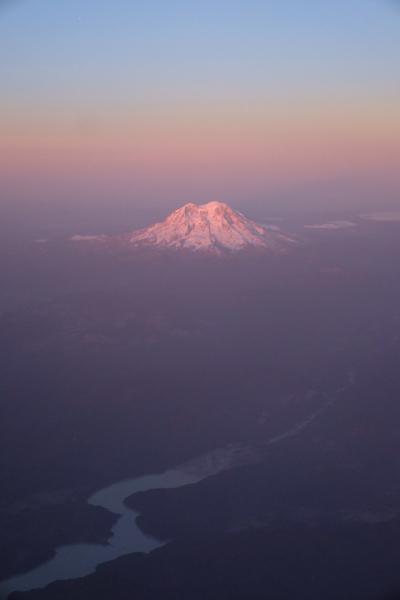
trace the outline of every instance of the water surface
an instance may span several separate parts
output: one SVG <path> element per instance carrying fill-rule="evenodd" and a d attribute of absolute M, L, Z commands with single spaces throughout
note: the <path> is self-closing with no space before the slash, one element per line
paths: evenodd
<path fill-rule="evenodd" d="M 128 553 L 137 552 L 148 552 L 165 543 L 153 537 L 144 534 L 135 523 L 138 513 L 126 507 L 123 502 L 127 497 L 137 492 L 165 488 L 174 488 L 199 481 L 203 476 L 191 470 L 183 470 L 173 469 L 160 474 L 145 476 L 119 482 L 97 492 L 88 499 L 89 504 L 102 507 L 121 516 L 112 529 L 112 533 L 107 545 L 93 544 L 77 544 L 58 547 L 53 558 L 30 571 L 12 578 L 0 584 L 0 592 L 8 594 L 14 591 L 25 591 L 44 587 L 53 581 L 79 578 L 94 572 L 99 564 L 110 561 Z"/>

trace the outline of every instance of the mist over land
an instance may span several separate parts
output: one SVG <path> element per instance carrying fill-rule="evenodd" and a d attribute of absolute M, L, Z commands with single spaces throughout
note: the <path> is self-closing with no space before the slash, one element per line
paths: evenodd
<path fill-rule="evenodd" d="M 35 597 L 100 597 L 108 568 L 126 582 L 112 592 L 123 599 L 125 587 L 158 597 L 159 587 L 190 596 L 200 578 L 204 581 L 206 597 L 225 597 L 230 586 L 222 567 L 235 546 L 245 573 L 264 557 L 265 567 L 252 583 L 243 572 L 238 597 L 264 595 L 266 586 L 285 599 L 293 597 L 295 587 L 299 596 L 339 598 L 345 586 L 351 598 L 364 598 L 369 589 L 378 594 L 397 584 L 397 569 L 391 568 L 398 511 L 397 418 L 397 365 L 399 284 L 396 263 L 399 247 L 398 222 L 359 218 L 353 228 L 309 229 L 291 224 L 291 235 L 302 241 L 286 254 L 240 252 L 223 256 L 199 252 L 127 247 L 116 236 L 114 244 L 93 240 L 74 241 L 64 237 L 41 243 L 32 241 L 3 256 L 2 337 L 2 579 L 28 570 L 50 557 L 56 546 L 81 542 L 105 542 L 115 518 L 111 513 L 85 504 L 92 491 L 126 478 L 161 471 L 231 444 L 244 448 L 252 458 L 248 463 L 190 486 L 164 492 L 150 491 L 126 501 L 141 513 L 138 525 L 151 535 L 176 542 L 145 557 L 126 557 L 84 580 L 31 594 Z M 222 587 L 192 564 L 185 566 L 182 552 L 196 563 L 219 549 L 216 565 Z M 147 567 L 157 573 L 165 559 L 178 576 L 171 590 L 160 573 L 151 585 L 145 575 Z M 292 553 L 305 552 L 306 562 L 287 588 L 284 582 Z M 346 557 L 346 572 L 323 544 L 318 559 L 312 546 L 330 538 Z M 130 579 L 138 562 L 141 580 Z M 363 572 L 374 567 L 374 581 Z M 303 573 L 318 571 L 317 581 Z M 178 574 L 188 571 L 191 583 Z"/>
<path fill-rule="evenodd" d="M 12 600 L 381 600 L 400 590 L 399 562 L 400 506 L 399 421 L 400 291 L 400 14 L 398 1 L 357 0 L 270 2 L 254 0 L 116 2 L 32 0 L 0 0 L 0 597 Z"/>

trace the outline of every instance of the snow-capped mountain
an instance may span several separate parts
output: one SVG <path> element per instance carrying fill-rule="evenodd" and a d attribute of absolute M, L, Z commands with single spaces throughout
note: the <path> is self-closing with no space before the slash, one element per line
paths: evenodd
<path fill-rule="evenodd" d="M 294 239 L 278 231 L 271 230 L 247 218 L 224 203 L 214 201 L 206 204 L 198 205 L 190 203 L 172 212 L 163 222 L 154 224 L 147 228 L 132 232 L 129 236 L 129 242 L 135 246 L 151 246 L 178 249 L 185 249 L 197 251 L 227 252 L 236 252 L 244 249 L 255 248 L 266 249 L 273 252 L 285 252 L 294 241 Z"/>

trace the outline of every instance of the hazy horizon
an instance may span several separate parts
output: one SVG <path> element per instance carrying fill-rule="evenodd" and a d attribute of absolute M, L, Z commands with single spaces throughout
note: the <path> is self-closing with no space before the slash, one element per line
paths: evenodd
<path fill-rule="evenodd" d="M 381 600 L 400 587 L 398 551 L 400 536 L 400 275 L 400 0 L 167 0 L 0 0 L 0 256 L 2 291 L 0 295 L 0 599 L 17 600 L 262 600 Z"/>
<path fill-rule="evenodd" d="M 397 66 L 400 53 L 400 13 L 395 2 L 350 0 L 328 3 L 306 0 L 290 4 L 275 2 L 205 2 L 192 9 L 179 0 L 170 3 L 90 2 L 55 3 L 48 0 L 5 1 L 0 9 L 0 33 L 1 45 L 0 154 L 1 216 L 17 223 L 52 222 L 97 228 L 119 227 L 128 221 L 135 228 L 162 217 L 181 204 L 219 199 L 259 217 L 315 210 L 330 212 L 390 209 L 400 205 L 400 73 Z"/>

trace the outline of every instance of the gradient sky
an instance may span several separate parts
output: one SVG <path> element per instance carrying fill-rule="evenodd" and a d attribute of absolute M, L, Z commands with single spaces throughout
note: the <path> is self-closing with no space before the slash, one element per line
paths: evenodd
<path fill-rule="evenodd" d="M 136 208 L 143 220 L 187 201 L 204 201 L 217 198 L 245 208 L 246 202 L 277 212 L 280 203 L 297 208 L 320 203 L 327 206 L 392 206 L 400 196 L 400 4 L 393 0 L 205 0 L 201 2 L 153 0 L 0 0 L 0 200 L 4 206 L 55 205 L 63 208 L 85 206 L 98 211 L 129 206 L 131 216 Z"/>

